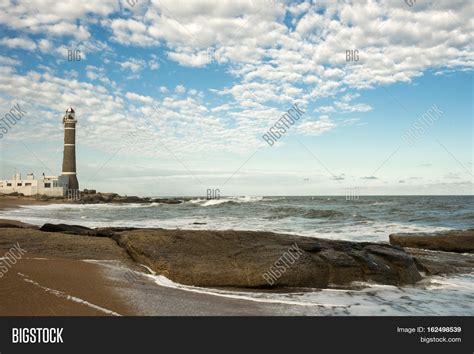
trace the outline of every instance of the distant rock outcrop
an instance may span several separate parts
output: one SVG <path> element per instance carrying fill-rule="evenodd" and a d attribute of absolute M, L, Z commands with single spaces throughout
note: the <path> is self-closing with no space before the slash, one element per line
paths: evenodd
<path fill-rule="evenodd" d="M 87 193 L 81 193 L 81 197 L 73 201 L 75 203 L 91 204 L 106 203 L 152 203 L 175 204 L 179 204 L 185 200 L 181 198 L 155 198 L 132 196 L 121 196 L 115 193 L 95 193 L 95 191 L 88 190 Z"/>

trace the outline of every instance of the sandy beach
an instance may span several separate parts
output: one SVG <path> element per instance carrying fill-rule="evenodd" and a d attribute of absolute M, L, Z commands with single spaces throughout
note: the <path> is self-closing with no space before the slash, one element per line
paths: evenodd
<path fill-rule="evenodd" d="M 0 287 L 3 295 L 0 304 L 0 316 L 56 316 L 73 315 L 78 316 L 129 315 L 134 313 L 130 306 L 124 303 L 112 290 L 113 286 L 111 281 L 101 275 L 100 267 L 94 264 L 64 259 L 46 258 L 39 256 L 34 256 L 30 254 L 12 267 L 0 281 Z"/>
<path fill-rule="evenodd" d="M 11 208 L 15 208 L 28 205 L 46 205 L 54 203 L 57 204 L 65 202 L 61 199 L 53 199 L 44 201 L 38 200 L 33 197 L 21 197 L 1 195 L 0 200 L 0 210 Z"/>

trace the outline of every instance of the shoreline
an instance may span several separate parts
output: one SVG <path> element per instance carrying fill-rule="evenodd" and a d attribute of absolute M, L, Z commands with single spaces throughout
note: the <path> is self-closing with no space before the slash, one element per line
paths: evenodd
<path fill-rule="evenodd" d="M 0 306 L 0 315 L 20 316 L 25 315 L 74 315 L 83 316 L 106 315 L 258 315 L 325 315 L 329 314 L 348 315 L 347 309 L 330 308 L 333 305 L 308 305 L 292 299 L 291 293 L 344 292 L 357 292 L 361 285 L 349 285 L 355 282 L 374 282 L 378 287 L 395 286 L 407 289 L 434 275 L 472 274 L 474 267 L 474 254 L 432 251 L 417 247 L 412 235 L 399 235 L 392 238 L 398 242 L 409 240 L 407 247 L 395 246 L 386 243 L 341 241 L 259 231 L 158 229 L 109 227 L 92 229 L 80 226 L 46 224 L 41 227 L 24 223 L 18 220 L 0 219 L 0 259 L 17 242 L 28 253 L 0 279 L 0 292 L 10 295 Z M 263 282 L 261 275 L 273 267 L 295 241 L 301 250 L 295 263 L 269 286 Z M 21 198 L 0 198 L 0 209 L 19 208 L 23 205 L 40 205 L 57 204 L 58 200 L 40 201 Z M 246 294 L 256 293 L 268 294 L 269 300 L 258 300 Z M 271 294 L 286 293 L 289 300 L 272 300 Z M 467 245 L 472 244 L 474 233 L 473 229 L 466 234 Z M 456 231 L 456 237 L 464 237 L 464 231 Z M 167 277 L 162 279 L 152 276 L 150 272 Z M 426 235 L 419 235 L 423 240 L 422 247 L 426 244 Z M 143 265 L 151 271 L 145 272 Z"/>
<path fill-rule="evenodd" d="M 14 197 L 2 195 L 0 197 L 0 211 L 7 209 L 21 208 L 22 206 L 37 205 L 63 204 L 64 204 L 64 200 L 60 199 L 50 200 L 44 201 L 35 199 L 34 197 Z"/>

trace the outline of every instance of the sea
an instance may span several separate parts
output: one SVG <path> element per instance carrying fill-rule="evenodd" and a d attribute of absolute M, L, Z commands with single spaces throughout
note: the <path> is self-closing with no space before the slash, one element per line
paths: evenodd
<path fill-rule="evenodd" d="M 179 204 L 150 203 L 146 204 L 64 204 L 36 205 L 0 211 L 0 218 L 14 219 L 38 225 L 46 223 L 63 223 L 96 227 L 117 226 L 175 229 L 220 230 L 244 230 L 267 231 L 321 238 L 358 241 L 388 242 L 390 233 L 413 232 L 431 232 L 474 228 L 474 196 L 358 196 L 354 199 L 342 196 L 237 196 L 216 199 L 188 198 L 186 202 Z M 184 291 L 198 292 L 250 301 L 286 304 L 292 308 L 289 314 L 359 315 L 474 315 L 474 272 L 469 274 L 429 277 L 414 286 L 399 287 L 371 284 L 360 284 L 360 290 L 328 289 L 324 290 L 300 289 L 295 292 L 253 292 L 191 287 L 175 283 L 161 276 L 156 276 L 156 285 L 178 288 Z"/>

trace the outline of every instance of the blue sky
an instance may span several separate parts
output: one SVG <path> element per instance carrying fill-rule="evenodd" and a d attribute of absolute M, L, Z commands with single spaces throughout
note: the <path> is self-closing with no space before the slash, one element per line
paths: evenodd
<path fill-rule="evenodd" d="M 0 119 L 18 102 L 28 113 L 0 138 L 0 178 L 9 178 L 16 171 L 58 175 L 61 171 L 63 127 L 60 122 L 66 108 L 72 105 L 77 113 L 77 165 L 80 187 L 139 195 L 206 195 L 207 188 L 219 188 L 222 195 L 343 195 L 354 189 L 360 194 L 473 194 L 473 167 L 473 40 L 473 4 L 468 1 L 419 1 L 410 7 L 404 1 L 302 2 L 268 1 L 177 1 L 139 0 L 135 6 L 116 0 L 93 2 L 39 0 L 35 1 L 3 1 L 0 7 Z M 271 147 L 261 137 L 295 103 L 306 113 Z M 417 124 L 423 127 L 411 144 L 402 137 Z M 359 50 L 359 61 L 346 61 L 346 50 Z M 68 61 L 68 50 L 80 50 L 81 61 Z M 439 112 L 427 123 L 426 116 L 433 111 Z"/>

